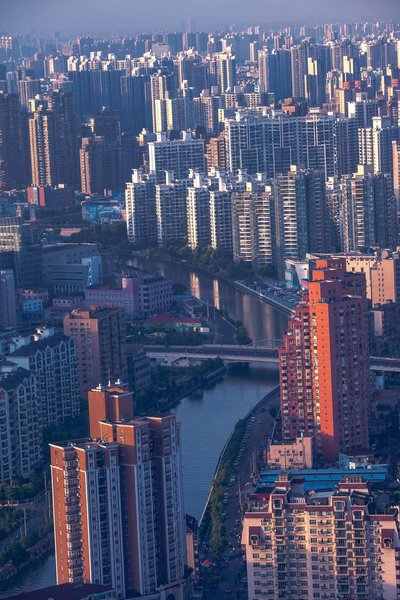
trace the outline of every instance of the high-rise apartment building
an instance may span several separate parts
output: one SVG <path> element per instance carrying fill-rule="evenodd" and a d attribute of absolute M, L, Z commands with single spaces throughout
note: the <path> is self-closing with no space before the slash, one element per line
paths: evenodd
<path fill-rule="evenodd" d="M 18 82 L 19 94 L 19 100 L 21 105 L 28 109 L 30 105 L 30 101 L 40 94 L 40 80 L 27 77 L 22 79 Z"/>
<path fill-rule="evenodd" d="M 392 141 L 392 149 L 393 165 L 392 169 L 393 177 L 393 186 L 398 209 L 400 206 L 400 142 Z"/>
<path fill-rule="evenodd" d="M 367 484 L 359 477 L 347 477 L 334 488 L 322 491 L 306 491 L 303 483 L 289 474 L 279 475 L 271 488 L 257 490 L 250 498 L 250 509 L 245 513 L 243 526 L 242 543 L 245 548 L 249 599 L 268 598 L 275 600 L 287 598 L 295 600 L 351 599 L 358 600 L 397 600 L 400 582 L 399 571 L 400 527 L 398 511 L 384 515 L 377 506 Z"/>
<path fill-rule="evenodd" d="M 89 391 L 90 440 L 51 446 L 51 462 L 56 549 L 57 582 L 91 582 L 109 584 L 116 588 L 120 599 L 134 594 L 146 595 L 183 597 L 184 567 L 186 558 L 182 479 L 180 429 L 174 415 L 134 419 L 132 395 L 125 386 L 118 383 L 107 388 L 100 387 Z"/>
<path fill-rule="evenodd" d="M 286 98 L 292 97 L 292 87 L 291 54 L 289 50 L 274 49 L 270 51 L 266 50 L 260 50 L 258 54 L 260 92 L 273 93 L 276 101 L 282 101 Z"/>
<path fill-rule="evenodd" d="M 14 274 L 12 269 L 8 269 L 4 270 L 0 270 L 0 327 L 11 327 L 15 326 L 17 322 L 16 305 L 16 295 Z"/>
<path fill-rule="evenodd" d="M 35 374 L 16 367 L 6 374 L 1 373 L 0 382 L 0 431 L 2 442 L 0 449 L 0 481 L 11 483 L 21 477 L 26 478 L 40 465 L 43 459 L 42 450 L 42 426 L 38 392 Z"/>
<path fill-rule="evenodd" d="M 107 190 L 116 191 L 121 189 L 122 181 L 122 153 L 121 146 L 115 142 L 108 142 L 103 136 L 93 135 L 94 136 L 82 138 L 81 147 L 79 153 L 79 158 L 81 189 L 82 193 L 89 194 L 102 194 Z"/>
<path fill-rule="evenodd" d="M 33 335 L 26 337 L 17 337 L 12 339 L 9 345 L 9 352 L 7 360 L 25 370 L 34 373 L 36 377 L 38 397 L 37 406 L 40 421 L 43 427 L 60 425 L 70 418 L 76 417 L 79 413 L 79 402 L 80 398 L 79 391 L 78 366 L 75 341 L 71 338 L 55 333 L 54 329 L 38 329 Z"/>
<path fill-rule="evenodd" d="M 368 165 L 359 165 L 358 172 L 341 178 L 341 215 L 342 247 L 345 252 L 361 250 L 376 246 L 384 248 L 395 249 L 397 244 L 397 212 L 396 201 L 393 191 L 391 176 L 386 173 L 374 174 Z"/>
<path fill-rule="evenodd" d="M 58 176 L 58 169 L 56 148 L 57 140 L 57 134 L 54 113 L 46 108 L 41 104 L 37 108 L 29 117 L 29 130 L 32 182 L 36 186 L 53 186 L 60 183 Z"/>
<path fill-rule="evenodd" d="M 127 182 L 125 192 L 127 232 L 129 243 L 138 243 L 151 240 L 156 240 L 157 234 L 156 207 L 156 199 L 155 180 L 154 176 L 143 175 L 140 170 L 134 169 L 132 175 L 132 181 Z"/>
<path fill-rule="evenodd" d="M 302 44 L 297 46 L 293 46 L 290 50 L 291 56 L 292 89 L 293 98 L 306 98 L 306 93 L 305 84 L 307 72 L 307 63 L 309 55 L 309 46 L 306 44 Z"/>
<path fill-rule="evenodd" d="M 29 133 L 31 160 L 32 182 L 34 186 L 54 186 L 58 184 L 76 186 L 78 181 L 78 124 L 76 119 L 73 96 L 71 92 L 55 91 L 47 98 L 47 103 L 39 103 L 34 112 L 29 115 Z"/>
<path fill-rule="evenodd" d="M 293 167 L 286 175 L 280 175 L 275 178 L 274 183 L 275 215 L 276 239 L 276 258 L 278 270 L 282 270 L 286 259 L 293 259 L 300 260 L 304 258 L 309 248 L 308 219 L 307 210 L 306 185 L 305 174 Z"/>
<path fill-rule="evenodd" d="M 358 163 L 358 132 L 356 119 L 352 118 L 340 118 L 335 121 L 335 173 L 339 176 L 356 172 Z"/>
<path fill-rule="evenodd" d="M 27 120 L 21 113 L 21 108 L 16 94 L 6 94 L 0 91 L 0 189 L 10 190 L 23 188 L 30 182 L 29 152 L 27 148 L 29 144 Z"/>
<path fill-rule="evenodd" d="M 364 273 L 366 280 L 366 290 L 367 298 L 373 307 L 390 303 L 397 304 L 400 300 L 400 256 L 399 252 L 393 252 L 386 250 L 380 250 L 372 254 L 360 254 L 352 252 L 346 256 L 346 265 L 347 271 L 352 272 Z"/>
<path fill-rule="evenodd" d="M 201 173 L 196 173 L 193 183 L 193 187 L 188 187 L 187 194 L 187 220 L 188 242 L 189 247 L 193 249 L 209 246 L 211 242 L 210 209 L 210 190 L 208 184 L 203 182 Z"/>
<path fill-rule="evenodd" d="M 224 171 L 227 169 L 226 154 L 226 144 L 224 132 L 217 137 L 212 137 L 209 141 L 206 146 L 205 154 L 206 158 L 206 170 L 209 171 L 213 167 Z"/>
<path fill-rule="evenodd" d="M 186 200 L 188 183 L 188 179 L 178 180 L 174 180 L 173 173 L 166 173 L 166 180 L 164 184 L 156 184 L 155 189 L 156 217 L 157 223 L 157 240 L 160 245 L 179 240 L 184 240 L 187 235 Z"/>
<path fill-rule="evenodd" d="M 232 197 L 231 190 L 220 180 L 219 190 L 210 190 L 210 222 L 211 246 L 217 250 L 222 250 L 227 254 L 231 256 L 233 252 L 232 237 Z"/>
<path fill-rule="evenodd" d="M 216 67 L 217 83 L 221 94 L 233 92 L 236 84 L 236 57 L 229 52 L 221 52 L 216 57 Z"/>
<path fill-rule="evenodd" d="M 120 378 L 126 379 L 127 371 L 125 340 L 125 322 L 123 309 L 117 308 L 105 308 L 89 307 L 88 309 L 74 310 L 64 318 L 64 334 L 74 339 L 77 351 L 79 380 L 81 397 L 85 398 L 88 390 L 98 385 Z"/>
<path fill-rule="evenodd" d="M 372 166 L 375 173 L 388 173 L 393 175 L 393 150 L 392 143 L 396 142 L 400 143 L 400 127 L 397 125 L 392 125 L 389 117 L 372 117 L 372 127 L 358 130 L 359 142 L 359 164 Z"/>
<path fill-rule="evenodd" d="M 283 348 L 279 350 L 281 395 L 282 432 L 284 439 L 291 439 L 302 433 L 313 436 L 316 455 L 324 462 L 331 463 L 336 460 L 340 451 L 345 452 L 368 447 L 368 417 L 369 383 L 366 294 L 365 277 L 362 273 L 346 272 L 346 260 L 336 259 L 317 260 L 311 271 L 306 293 L 289 322 L 289 328 L 284 337 Z"/>
<path fill-rule="evenodd" d="M 303 176 L 305 181 L 306 207 L 307 217 L 308 245 L 309 251 L 318 253 L 328 252 L 333 249 L 331 234 L 330 217 L 324 171 L 316 169 L 300 172 Z"/>
<path fill-rule="evenodd" d="M 222 106 L 222 96 L 211 95 L 208 90 L 203 90 L 200 95 L 200 96 L 193 99 L 192 107 L 193 115 L 193 128 L 197 127 L 204 128 L 205 132 L 217 135 L 219 131 L 219 124 L 218 111 Z"/>
<path fill-rule="evenodd" d="M 203 173 L 205 165 L 204 150 L 204 140 L 200 139 L 193 139 L 191 132 L 182 132 L 182 139 L 167 141 L 165 134 L 157 134 L 157 140 L 149 143 L 149 170 L 151 174 L 155 174 L 158 183 L 165 183 L 165 171 L 172 171 L 177 179 L 183 179 L 187 177 L 191 169 Z"/>
<path fill-rule="evenodd" d="M 259 182 L 247 182 L 245 191 L 232 193 L 232 227 L 233 253 L 234 259 L 252 263 L 253 266 L 264 268 L 273 267 L 275 263 L 275 227 L 274 200 L 271 187 Z"/>
<path fill-rule="evenodd" d="M 372 119 L 378 116 L 378 100 L 368 98 L 367 94 L 363 93 L 358 93 L 354 102 L 348 102 L 348 116 L 355 119 L 357 129 L 364 128 L 368 128 L 372 127 Z"/>
<path fill-rule="evenodd" d="M 41 245 L 37 243 L 37 232 L 31 223 L 24 223 L 21 217 L 0 217 L 0 269 L 13 269 L 17 288 L 25 288 L 40 287 L 42 275 L 42 250 Z"/>
<path fill-rule="evenodd" d="M 79 124 L 76 116 L 73 93 L 68 91 L 62 91 L 55 90 L 48 98 L 48 109 L 54 114 L 55 140 L 54 152 L 56 156 L 57 168 L 57 182 L 61 184 L 72 186 L 76 188 L 79 178 L 78 162 L 79 134 Z"/>
<path fill-rule="evenodd" d="M 316 107 L 320 106 L 326 101 L 326 74 L 319 59 L 309 57 L 307 61 L 307 70 L 305 76 L 305 95 L 308 100 L 310 105 Z"/>
<path fill-rule="evenodd" d="M 264 117 L 254 113 L 248 114 L 244 113 L 237 115 L 235 119 L 226 119 L 225 126 L 227 161 L 227 167 L 233 174 L 240 168 L 252 174 L 264 171 L 268 177 L 274 177 L 279 174 L 288 172 L 291 165 L 296 165 L 300 168 L 324 170 L 325 177 L 333 176 L 335 172 L 335 120 L 332 116 L 310 115 L 303 117 L 285 117 L 281 115 Z"/>
<path fill-rule="evenodd" d="M 164 101 L 168 98 L 174 97 L 176 90 L 176 85 L 175 74 L 159 72 L 152 74 L 150 78 L 151 96 L 153 123 L 153 131 L 167 131 L 158 128 L 162 121 L 160 118 L 161 114 L 160 111 L 162 104 L 158 101 Z M 158 102 L 158 108 L 156 107 Z"/>

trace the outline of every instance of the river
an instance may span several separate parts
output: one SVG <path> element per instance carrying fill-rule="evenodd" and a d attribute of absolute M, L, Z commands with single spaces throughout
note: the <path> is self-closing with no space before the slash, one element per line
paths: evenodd
<path fill-rule="evenodd" d="M 243 294 L 227 283 L 205 273 L 195 272 L 184 264 L 179 264 L 150 259 L 135 258 L 132 262 L 133 266 L 142 267 L 150 271 L 157 272 L 174 282 L 183 284 L 187 289 L 189 293 L 207 302 L 218 309 L 226 309 L 231 317 L 244 323 L 253 341 L 281 339 L 288 322 L 288 315 L 253 296 Z"/>
<path fill-rule="evenodd" d="M 184 478 L 185 509 L 191 515 L 200 518 L 218 459 L 225 442 L 237 421 L 245 415 L 277 383 L 277 370 L 251 365 L 247 368 L 229 370 L 224 378 L 199 394 L 184 398 L 174 410 L 182 426 L 182 447 Z M 287 324 L 287 315 L 253 297 L 243 295 L 228 284 L 206 274 L 194 272 L 184 265 L 154 261 L 139 261 L 146 269 L 159 272 L 173 281 L 185 285 L 190 293 L 207 301 L 218 308 L 225 308 L 234 319 L 242 321 L 247 327 L 250 337 L 254 340 L 280 339 Z M 30 590 L 55 584 L 55 564 L 53 554 L 34 567 L 19 575 L 18 580 L 9 584 L 6 593 L 0 593 L 0 598 L 12 593 Z"/>

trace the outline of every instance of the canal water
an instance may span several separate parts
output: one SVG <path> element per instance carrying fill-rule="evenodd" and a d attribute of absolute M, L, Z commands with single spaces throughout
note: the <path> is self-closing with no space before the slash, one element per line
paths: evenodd
<path fill-rule="evenodd" d="M 253 341 L 281 339 L 288 322 L 288 314 L 264 302 L 253 296 L 247 295 L 237 290 L 231 285 L 205 273 L 196 272 L 185 265 L 152 259 L 134 258 L 130 263 L 134 266 L 143 268 L 153 272 L 157 272 L 174 282 L 183 284 L 189 293 L 207 302 L 218 309 L 226 309 L 231 317 L 236 320 L 241 320 L 247 328 L 249 335 Z"/>
<path fill-rule="evenodd" d="M 252 407 L 266 395 L 277 383 L 277 370 L 251 364 L 248 368 L 229 370 L 225 377 L 201 393 L 184 398 L 174 410 L 182 426 L 182 446 L 184 477 L 185 510 L 197 518 L 201 516 L 220 453 L 228 437 L 238 420 L 246 415 Z M 207 275 L 195 273 L 185 266 L 157 261 L 140 261 L 146 269 L 159 272 L 173 281 L 184 284 L 190 293 L 221 309 L 227 309 L 231 317 L 244 323 L 252 340 L 269 340 L 281 338 L 287 324 L 287 315 L 253 297 L 243 295 L 227 284 Z M 22 591 L 27 591 L 55 584 L 55 562 L 53 554 L 33 568 L 28 570 L 7 586 L 7 590 L 0 592 L 0 598 Z"/>

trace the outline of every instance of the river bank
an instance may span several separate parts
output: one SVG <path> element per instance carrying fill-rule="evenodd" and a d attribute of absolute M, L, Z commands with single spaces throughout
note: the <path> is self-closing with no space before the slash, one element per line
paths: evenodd
<path fill-rule="evenodd" d="M 203 511 L 221 452 L 236 423 L 247 415 L 249 411 L 275 387 L 277 382 L 276 370 L 250 364 L 247 368 L 228 369 L 222 380 L 217 380 L 200 392 L 183 397 L 170 409 L 181 423 L 185 511 L 199 519 Z M 141 259 L 140 264 L 165 276 L 175 282 L 185 285 L 189 292 L 220 309 L 225 308 L 233 319 L 243 321 L 252 340 L 281 338 L 287 324 L 287 315 L 257 298 L 236 290 L 233 285 L 207 273 L 194 272 L 187 265 L 157 260 Z M 54 553 L 42 562 L 26 570 L 8 584 L 6 594 L 0 594 L 0 598 L 12 593 L 24 592 L 55 584 L 55 568 Z M 255 422 L 251 437 L 262 443 L 265 427 Z M 242 458 L 239 470 L 240 478 L 249 473 L 249 465 Z M 224 526 L 231 529 L 230 512 Z"/>
<path fill-rule="evenodd" d="M 269 294 L 264 291 L 258 291 L 243 281 L 229 277 L 223 274 L 199 265 L 197 262 L 193 262 L 189 259 L 185 259 L 178 257 L 173 257 L 166 255 L 161 257 L 156 253 L 148 252 L 144 255 L 146 260 L 160 260 L 175 265 L 179 264 L 196 272 L 211 277 L 216 277 L 226 285 L 230 285 L 240 292 L 253 296 L 265 303 L 289 315 L 293 312 L 294 308 L 293 303 L 283 298 L 276 297 L 273 293 Z M 140 259 L 144 256 L 142 251 L 132 251 L 133 256 Z M 249 273 L 254 278 L 257 274 Z"/>
<path fill-rule="evenodd" d="M 223 505 L 222 498 L 228 486 L 229 480 L 233 475 L 235 471 L 234 467 L 237 460 L 241 444 L 250 420 L 258 409 L 265 406 L 269 400 L 275 399 L 279 399 L 279 385 L 277 385 L 269 392 L 254 406 L 250 408 L 248 412 L 235 426 L 228 438 L 222 450 L 217 463 L 212 483 L 202 515 L 199 522 L 200 532 L 200 538 L 203 540 L 208 530 L 211 525 L 211 539 L 213 536 L 212 530 L 216 527 L 215 521 L 222 522 Z M 217 532 L 213 535 L 220 540 L 221 534 Z"/>
<path fill-rule="evenodd" d="M 225 309 L 233 320 L 242 322 L 246 328 L 249 336 L 254 341 L 262 340 L 281 339 L 287 327 L 288 319 L 288 314 L 266 302 L 262 301 L 260 297 L 246 293 L 242 290 L 235 289 L 233 283 L 213 274 L 192 269 L 185 263 L 179 264 L 169 260 L 164 261 L 159 259 L 141 257 L 132 257 L 131 266 L 142 268 L 158 273 L 176 283 L 180 283 L 194 296 L 201 299 L 219 310 Z M 219 343 L 229 343 L 221 339 Z"/>

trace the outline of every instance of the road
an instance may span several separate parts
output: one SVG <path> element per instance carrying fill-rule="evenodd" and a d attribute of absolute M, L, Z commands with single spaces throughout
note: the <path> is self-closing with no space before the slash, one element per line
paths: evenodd
<path fill-rule="evenodd" d="M 21 510 L 26 509 L 26 532 L 28 536 L 45 524 L 49 517 L 47 503 L 49 501 L 44 498 L 34 504 L 22 504 L 13 508 L 16 509 Z M 4 539 L 0 543 L 0 550 L 6 549 L 12 543 L 23 537 L 24 531 L 24 527 L 23 525 L 12 532 Z M 11 507 L 9 510 L 14 510 Z"/>
<path fill-rule="evenodd" d="M 246 576 L 245 564 L 242 555 L 240 539 L 241 539 L 241 520 L 245 507 L 247 493 L 252 486 L 251 472 L 253 461 L 259 469 L 262 464 L 262 452 L 271 433 L 273 425 L 273 418 L 269 411 L 271 407 L 279 405 L 279 391 L 271 397 L 260 403 L 249 420 L 239 456 L 232 474 L 231 481 L 227 488 L 224 522 L 225 536 L 228 544 L 220 558 L 221 567 L 220 571 L 221 577 L 219 583 L 212 583 L 212 576 L 205 575 L 204 580 L 205 600 L 211 600 L 232 599 L 236 598 L 247 599 L 247 585 L 243 580 Z M 210 558 L 204 549 L 201 553 L 201 559 Z M 242 501 L 242 510 L 240 506 L 239 489 Z"/>
<path fill-rule="evenodd" d="M 236 330 L 234 326 L 227 319 L 217 312 L 215 310 L 214 317 L 215 321 L 214 344 L 218 344 L 222 345 L 227 344 L 235 344 L 236 340 L 235 336 Z"/>

